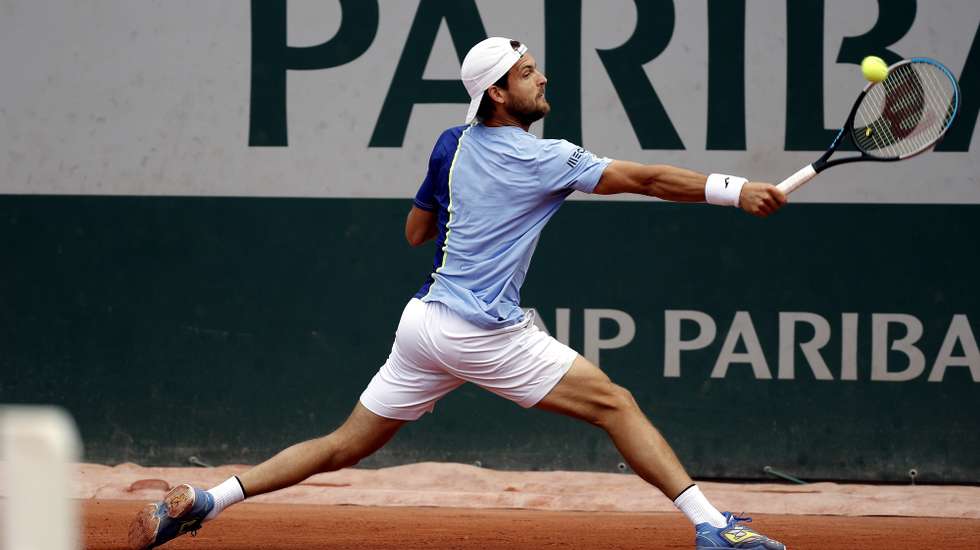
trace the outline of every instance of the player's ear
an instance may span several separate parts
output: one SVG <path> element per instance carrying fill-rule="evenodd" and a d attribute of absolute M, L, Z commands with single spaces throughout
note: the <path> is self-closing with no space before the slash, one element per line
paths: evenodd
<path fill-rule="evenodd" d="M 497 103 L 505 103 L 504 91 L 500 88 L 492 84 L 487 90 L 487 94 L 489 95 L 490 99 Z"/>

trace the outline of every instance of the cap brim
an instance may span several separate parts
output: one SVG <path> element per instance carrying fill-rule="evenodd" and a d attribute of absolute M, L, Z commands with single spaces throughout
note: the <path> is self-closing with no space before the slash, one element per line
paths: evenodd
<path fill-rule="evenodd" d="M 483 92 L 476 97 L 472 99 L 468 109 L 465 121 L 466 124 L 470 124 L 476 119 L 478 110 L 482 100 Z"/>

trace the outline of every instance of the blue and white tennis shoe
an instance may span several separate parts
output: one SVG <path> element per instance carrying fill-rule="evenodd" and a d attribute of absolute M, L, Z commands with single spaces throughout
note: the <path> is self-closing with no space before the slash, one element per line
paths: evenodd
<path fill-rule="evenodd" d="M 184 484 L 171 489 L 160 502 L 146 505 L 139 513 L 130 526 L 129 537 L 130 546 L 135 550 L 140 550 L 157 547 L 179 536 L 189 532 L 194 533 L 201 527 L 204 519 L 214 507 L 214 500 L 211 494 L 206 491 Z"/>
<path fill-rule="evenodd" d="M 736 548 L 743 550 L 786 550 L 785 545 L 745 527 L 741 522 L 750 523 L 752 518 L 736 516 L 728 512 L 722 512 L 728 522 L 725 527 L 717 528 L 708 523 L 701 523 L 696 526 L 696 550 L 711 550 Z"/>

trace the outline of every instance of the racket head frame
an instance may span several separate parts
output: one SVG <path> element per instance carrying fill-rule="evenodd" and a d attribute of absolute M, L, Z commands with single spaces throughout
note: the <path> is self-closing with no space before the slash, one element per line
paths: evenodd
<path fill-rule="evenodd" d="M 947 77 L 951 83 L 953 96 L 952 100 L 953 110 L 945 126 L 938 137 L 918 150 L 909 154 L 890 157 L 881 157 L 870 154 L 860 148 L 851 135 L 853 131 L 853 124 L 857 113 L 865 97 L 874 86 L 881 85 L 881 82 L 869 82 L 862 90 L 856 99 L 844 124 L 840 129 L 826 152 L 811 165 L 817 174 L 832 166 L 859 161 L 892 162 L 913 157 L 929 150 L 936 146 L 943 138 L 955 119 L 960 107 L 960 90 L 957 81 L 948 68 L 932 58 L 917 57 L 899 61 L 889 67 L 889 74 L 895 69 L 906 64 L 917 63 L 927 63 L 941 70 Z M 858 151 L 860 155 L 833 159 L 829 159 L 837 149 L 845 135 Z"/>

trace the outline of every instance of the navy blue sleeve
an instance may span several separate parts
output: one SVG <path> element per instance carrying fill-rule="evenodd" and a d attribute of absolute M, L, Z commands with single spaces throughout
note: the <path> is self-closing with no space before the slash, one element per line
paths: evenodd
<path fill-rule="evenodd" d="M 445 130 L 438 138 L 430 156 L 426 175 L 417 192 L 413 203 L 417 208 L 431 212 L 438 210 L 441 204 L 445 207 L 448 201 L 448 173 L 459 142 L 460 136 L 467 126 L 459 126 Z"/>
<path fill-rule="evenodd" d="M 414 205 L 419 209 L 431 212 L 436 210 L 438 205 L 435 197 L 435 193 L 441 164 L 441 148 L 438 141 L 430 157 L 427 173 L 414 198 Z"/>

